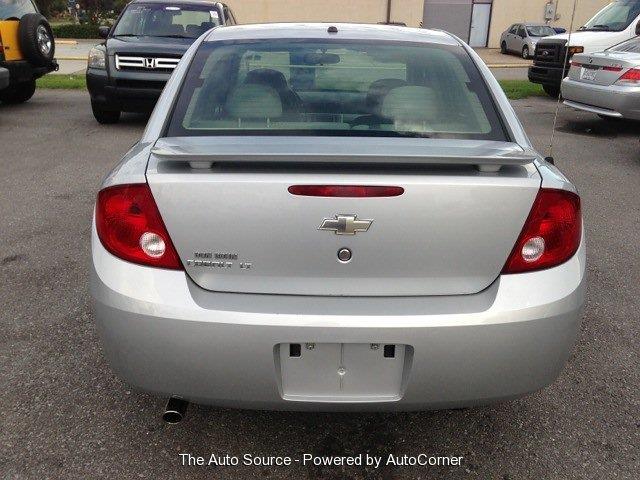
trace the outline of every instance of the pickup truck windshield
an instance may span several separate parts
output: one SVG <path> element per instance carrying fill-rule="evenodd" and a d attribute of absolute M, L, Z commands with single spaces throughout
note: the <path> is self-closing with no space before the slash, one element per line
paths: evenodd
<path fill-rule="evenodd" d="M 217 12 L 213 10 L 213 6 L 183 5 L 152 3 L 147 4 L 135 3 L 127 7 L 114 30 L 113 36 L 141 36 L 187 38 L 196 38 L 206 31 L 220 24 L 219 16 Z"/>
<path fill-rule="evenodd" d="M 308 40 L 269 40 L 265 41 L 221 42 L 203 43 L 190 66 L 169 123 L 168 136 L 209 135 L 310 135 L 434 137 L 506 140 L 506 136 L 487 87 L 472 60 L 462 47 L 423 43 Z"/>
<path fill-rule="evenodd" d="M 591 19 L 582 27 L 578 30 L 585 31 L 620 31 L 624 30 L 630 25 L 632 21 L 640 15 L 640 0 L 619 0 L 610 4 Z"/>
<path fill-rule="evenodd" d="M 37 13 L 37 10 L 31 0 L 7 0 L 9 1 L 2 0 L 0 3 L 0 20 L 3 20 L 11 18 L 15 18 L 19 19 L 27 13 Z"/>

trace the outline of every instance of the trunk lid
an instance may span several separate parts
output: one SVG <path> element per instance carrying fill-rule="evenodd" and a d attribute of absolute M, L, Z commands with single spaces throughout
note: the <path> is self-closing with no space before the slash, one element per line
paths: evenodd
<path fill-rule="evenodd" d="M 275 294 L 366 296 L 445 295 L 475 293 L 489 286 L 498 276 L 517 239 L 541 184 L 531 156 L 513 143 L 474 140 L 343 138 L 223 137 L 167 138 L 158 141 L 149 160 L 147 178 L 164 222 L 189 276 L 202 288 L 215 291 Z M 345 198 L 294 195 L 287 190 L 294 185 L 358 185 L 403 187 L 403 194 L 391 197 Z M 354 216 L 368 224 L 355 234 L 335 234 L 336 230 L 351 233 L 339 216 Z M 339 262 L 337 252 L 345 247 L 353 252 L 349 263 Z"/>
<path fill-rule="evenodd" d="M 580 54 L 573 57 L 572 61 L 581 64 L 571 68 L 569 76 L 573 80 L 579 81 L 596 85 L 608 86 L 613 84 L 630 69 L 640 66 L 640 54 L 634 52 L 606 51 L 588 55 Z"/>

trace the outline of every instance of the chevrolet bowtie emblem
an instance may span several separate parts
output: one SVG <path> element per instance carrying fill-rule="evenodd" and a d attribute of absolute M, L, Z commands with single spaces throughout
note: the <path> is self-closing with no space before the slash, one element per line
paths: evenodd
<path fill-rule="evenodd" d="M 317 229 L 321 230 L 332 231 L 338 235 L 354 235 L 358 232 L 367 232 L 374 220 L 359 220 L 356 215 L 339 214 L 332 218 L 325 218 Z"/>

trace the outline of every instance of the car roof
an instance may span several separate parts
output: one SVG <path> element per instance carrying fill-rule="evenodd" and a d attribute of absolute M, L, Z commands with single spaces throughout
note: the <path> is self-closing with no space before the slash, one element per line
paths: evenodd
<path fill-rule="evenodd" d="M 460 45 L 459 41 L 452 35 L 444 31 L 398 26 L 370 24 L 338 23 L 273 23 L 269 24 L 256 24 L 214 28 L 204 41 L 241 40 L 291 38 L 322 39 L 327 38 L 357 40 L 394 41 L 433 43 L 447 45 Z M 327 30 L 331 27 L 337 28 L 337 33 L 331 33 Z"/>

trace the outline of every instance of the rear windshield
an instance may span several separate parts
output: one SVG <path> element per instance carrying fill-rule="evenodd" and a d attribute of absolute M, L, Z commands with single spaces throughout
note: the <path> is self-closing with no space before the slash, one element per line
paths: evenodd
<path fill-rule="evenodd" d="M 248 135 L 317 135 L 441 137 L 504 140 L 506 136 L 487 88 L 472 60 L 462 47 L 428 44 L 309 40 L 270 40 L 265 41 L 221 42 L 204 43 L 196 54 L 187 74 L 169 123 L 167 136 Z"/>
<path fill-rule="evenodd" d="M 640 37 L 636 37 L 629 40 L 610 48 L 609 51 L 631 52 L 636 53 L 640 53 Z"/>

